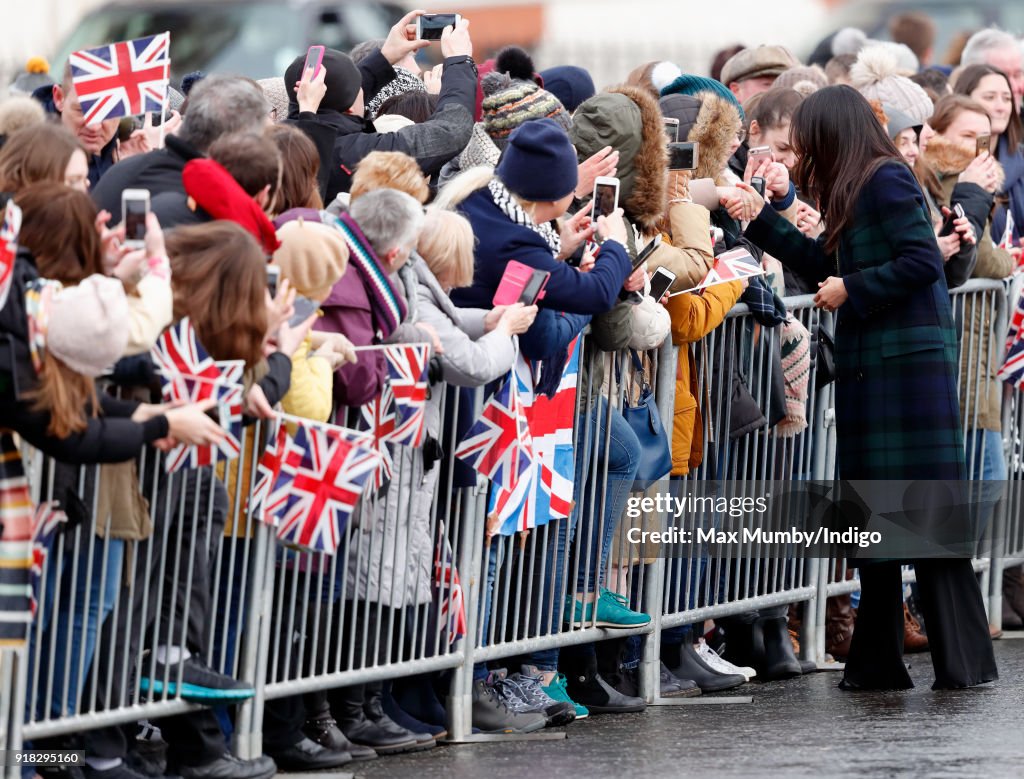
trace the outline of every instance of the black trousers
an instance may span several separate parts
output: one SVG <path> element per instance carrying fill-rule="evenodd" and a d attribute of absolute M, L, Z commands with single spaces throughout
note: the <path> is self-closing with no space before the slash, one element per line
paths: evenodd
<path fill-rule="evenodd" d="M 106 663 L 100 664 L 96 687 L 103 692 L 110 685 L 109 709 L 123 704 L 129 691 L 121 689 L 121 670 L 128 664 L 130 691 L 135 672 L 148 673 L 148 658 L 144 659 L 142 669 L 133 669 L 140 646 L 181 646 L 183 634 L 189 651 L 205 657 L 211 636 L 212 556 L 224 530 L 228 507 L 227 492 L 210 467 L 166 476 L 151 471 L 143 476 L 143 491 L 153 508 L 154 532 L 150 538 L 129 547 L 135 559 L 135 591 L 129 608 L 122 609 L 116 624 L 112 614 L 102 626 L 102 644 L 116 653 L 113 679 L 106 679 Z M 157 722 L 176 762 L 183 765 L 201 765 L 216 759 L 226 750 L 224 736 L 214 713 L 209 708 L 164 719 Z M 86 750 L 89 755 L 104 758 L 124 757 L 134 735 L 121 727 L 107 727 L 85 733 Z M 128 604 L 129 589 L 122 589 L 121 603 Z M 175 576 L 175 559 L 179 550 L 178 570 Z M 148 591 L 148 599 L 144 609 L 143 594 Z M 161 561 L 164 561 L 164 576 L 161 580 Z"/>
<path fill-rule="evenodd" d="M 972 686 L 997 679 L 998 675 L 981 590 L 969 559 L 924 559 L 913 561 L 917 577 L 920 604 L 927 630 L 935 677 L 932 689 L 952 689 Z M 904 619 L 900 561 L 888 561 L 863 565 L 860 569 L 861 599 L 844 678 L 866 689 L 906 689 L 914 686 L 903 662 Z"/>

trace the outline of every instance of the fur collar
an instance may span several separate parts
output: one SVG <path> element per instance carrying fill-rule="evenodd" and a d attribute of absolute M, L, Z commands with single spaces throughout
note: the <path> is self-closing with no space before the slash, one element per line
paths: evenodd
<path fill-rule="evenodd" d="M 741 126 L 741 121 L 739 113 L 734 105 L 724 98 L 710 92 L 701 92 L 695 96 L 703 102 L 696 122 L 687 136 L 688 141 L 700 143 L 698 166 L 692 178 L 711 178 L 718 182 L 729 157 L 728 151 L 732 142 Z"/>
<path fill-rule="evenodd" d="M 975 156 L 970 150 L 964 149 L 941 136 L 935 135 L 928 143 L 926 152 L 923 156 L 923 160 L 941 178 L 958 175 L 966 169 Z M 996 191 L 1002 191 L 1005 178 L 1003 166 L 997 163 L 997 184 Z"/>
<path fill-rule="evenodd" d="M 633 188 L 624 201 L 624 208 L 630 219 L 648 235 L 656 232 L 664 212 L 664 206 L 667 196 L 667 153 L 662 114 L 657 101 L 648 91 L 634 86 L 620 85 L 607 89 L 608 92 L 621 94 L 631 99 L 639 107 L 641 120 L 641 147 L 634 160 L 635 177 Z"/>

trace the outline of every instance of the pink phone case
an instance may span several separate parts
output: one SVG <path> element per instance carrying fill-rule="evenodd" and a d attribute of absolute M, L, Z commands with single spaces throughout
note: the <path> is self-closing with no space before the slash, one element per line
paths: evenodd
<path fill-rule="evenodd" d="M 514 260 L 510 260 L 507 265 L 498 288 L 491 303 L 495 306 L 515 304 L 519 299 L 526 284 L 530 281 L 535 269 L 529 266 Z M 543 288 L 537 299 L 539 300 L 544 296 Z"/>

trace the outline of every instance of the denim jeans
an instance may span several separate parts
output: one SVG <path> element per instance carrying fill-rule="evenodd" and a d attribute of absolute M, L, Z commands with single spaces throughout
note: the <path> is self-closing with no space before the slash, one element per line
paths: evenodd
<path fill-rule="evenodd" d="M 971 470 L 971 478 L 975 480 L 994 481 L 1002 481 L 1007 479 L 1007 467 L 1004 455 L 1002 436 L 1001 432 L 979 429 L 967 430 L 967 439 L 970 446 L 967 459 Z"/>
<path fill-rule="evenodd" d="M 579 557 L 576 587 L 578 592 L 594 593 L 601 588 L 613 539 L 620 519 L 623 514 L 639 465 L 641 451 L 639 440 L 620 412 L 614 408 L 610 410 L 606 399 L 601 397 L 589 415 L 589 423 L 577 432 L 577 454 L 575 474 L 576 505 L 568 523 L 557 521 L 557 532 L 552 532 L 545 552 L 544 569 L 545 573 L 541 594 L 542 633 L 555 632 L 565 594 L 562 589 L 565 563 L 573 564 L 572 558 L 567 559 L 566 551 L 580 523 L 580 533 L 576 539 Z M 531 654 L 532 660 L 541 670 L 555 670 L 559 650 L 552 649 Z M 603 464 L 607 460 L 607 482 L 602 478 Z M 596 447 L 596 467 L 592 467 Z M 602 494 L 604 502 L 603 514 L 601 510 Z"/>

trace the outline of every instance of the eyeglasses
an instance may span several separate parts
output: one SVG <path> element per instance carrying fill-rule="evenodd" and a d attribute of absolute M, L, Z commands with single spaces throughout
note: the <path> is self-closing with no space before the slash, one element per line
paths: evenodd
<path fill-rule="evenodd" d="M 745 140 L 747 136 L 747 132 L 744 128 L 740 128 L 736 133 L 736 137 L 737 141 L 741 143 Z"/>

